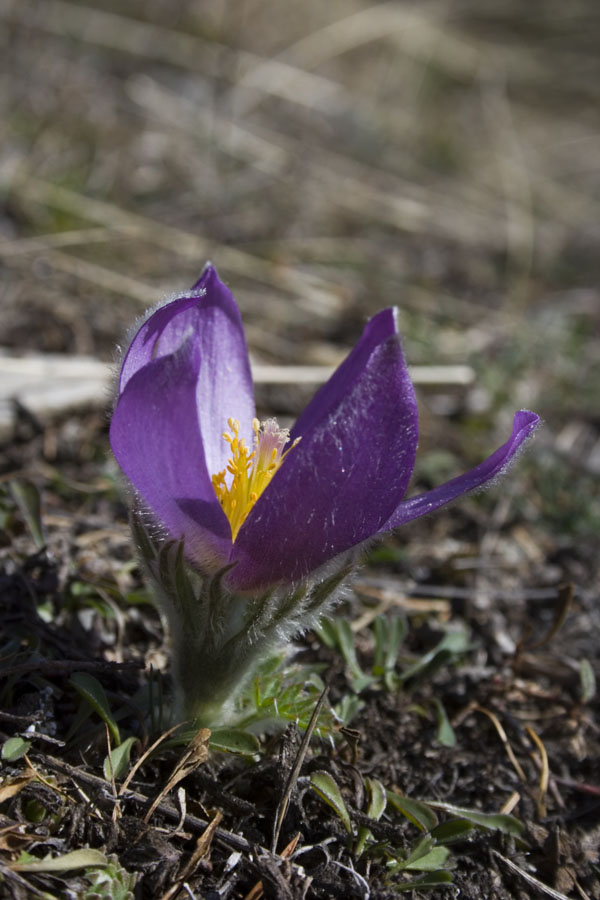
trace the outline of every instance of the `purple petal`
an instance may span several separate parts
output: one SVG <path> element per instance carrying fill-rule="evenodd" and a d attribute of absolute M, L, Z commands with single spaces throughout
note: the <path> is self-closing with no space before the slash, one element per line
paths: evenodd
<path fill-rule="evenodd" d="M 525 441 L 532 435 L 540 420 L 536 414 L 526 410 L 515 413 L 511 437 L 487 459 L 468 472 L 432 490 L 403 501 L 397 507 L 381 530 L 388 531 L 435 510 L 462 495 L 481 486 L 503 473 L 513 460 Z"/>
<path fill-rule="evenodd" d="M 110 439 L 115 457 L 132 484 L 159 521 L 174 538 L 185 537 L 185 551 L 200 568 L 214 569 L 226 563 L 231 547 L 231 530 L 227 519 L 216 497 L 206 463 L 196 407 L 197 382 L 203 362 L 203 355 L 194 335 L 190 335 L 177 352 L 152 360 L 130 377 L 118 400 L 111 422 Z"/>
<path fill-rule="evenodd" d="M 231 559 L 237 562 L 229 577 L 231 585 L 243 590 L 301 578 L 328 560 L 380 530 L 398 504 L 407 487 L 414 464 L 418 429 L 416 401 L 400 344 L 393 310 L 384 310 L 369 323 L 353 352 L 316 396 L 292 432 L 301 437 L 253 508 L 237 537 Z"/>
<path fill-rule="evenodd" d="M 132 377 L 152 361 L 175 353 L 191 333 L 194 337 L 194 342 L 200 354 L 200 367 L 198 375 L 196 398 L 199 425 L 209 472 L 214 475 L 225 468 L 229 454 L 229 447 L 220 435 L 228 429 L 227 420 L 231 416 L 241 422 L 241 433 L 251 445 L 254 410 L 253 388 L 246 343 L 239 310 L 230 291 L 219 279 L 215 268 L 208 265 L 192 291 L 157 310 L 141 327 L 132 341 L 123 364 L 120 381 L 120 392 L 124 390 Z"/>
<path fill-rule="evenodd" d="M 295 424 L 290 435 L 292 441 L 299 436 L 305 435 L 339 406 L 349 392 L 350 386 L 362 373 L 373 351 L 384 341 L 392 336 L 397 336 L 397 308 L 389 308 L 382 311 L 368 321 L 358 342 L 348 356 L 339 366 L 329 379 L 316 393 Z M 403 360 L 402 366 L 406 368 Z"/>

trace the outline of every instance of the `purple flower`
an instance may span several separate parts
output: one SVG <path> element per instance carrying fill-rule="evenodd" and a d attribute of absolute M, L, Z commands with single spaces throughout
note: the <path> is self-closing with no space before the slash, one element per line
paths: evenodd
<path fill-rule="evenodd" d="M 209 265 L 192 291 L 158 309 L 138 330 L 124 360 L 110 432 L 113 453 L 144 505 L 171 537 L 184 539 L 185 554 L 194 567 L 207 574 L 234 563 L 226 578 L 229 590 L 261 592 L 272 586 L 298 581 L 343 552 L 436 509 L 501 474 L 538 424 L 538 416 L 524 409 L 515 414 L 512 435 L 489 458 L 470 471 L 426 493 L 403 500 L 414 467 L 418 435 L 417 404 L 398 335 L 396 310 L 385 309 L 370 320 L 352 352 L 310 402 L 289 434 L 272 420 L 260 425 L 255 418 L 251 372 L 240 314 L 232 294 Z"/>

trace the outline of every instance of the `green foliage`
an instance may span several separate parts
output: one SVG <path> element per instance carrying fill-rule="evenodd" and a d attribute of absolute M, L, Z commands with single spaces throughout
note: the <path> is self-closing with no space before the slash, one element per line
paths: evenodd
<path fill-rule="evenodd" d="M 6 740 L 2 745 L 1 758 L 7 762 L 13 762 L 23 757 L 29 750 L 32 743 L 20 737 L 14 737 Z"/>
<path fill-rule="evenodd" d="M 280 730 L 290 722 L 295 722 L 302 731 L 306 729 L 316 704 L 324 688 L 324 684 L 314 665 L 286 664 L 285 654 L 279 653 L 272 656 L 262 663 L 252 681 L 239 697 L 233 723 L 237 729 L 248 731 Z M 321 736 L 333 736 L 337 718 L 326 704 L 321 711 L 316 731 Z"/>
<path fill-rule="evenodd" d="M 328 772 L 322 771 L 317 771 L 312 774 L 310 780 L 310 784 L 313 789 L 334 811 L 344 826 L 348 834 L 352 836 L 353 830 L 351 819 L 339 788 L 335 780 Z"/>
<path fill-rule="evenodd" d="M 137 879 L 136 874 L 127 872 L 120 864 L 116 856 L 110 856 L 105 866 L 101 868 L 90 868 L 85 871 L 85 876 L 91 885 L 85 889 L 82 895 L 82 900 L 134 900 L 134 889 Z"/>
<path fill-rule="evenodd" d="M 337 816 L 349 837 L 349 848 L 355 857 L 363 855 L 384 860 L 387 869 L 390 887 L 397 891 L 422 890 L 451 883 L 453 862 L 449 846 L 467 839 L 473 830 L 498 831 L 522 841 L 524 826 L 514 817 L 502 814 L 490 814 L 442 803 L 414 799 L 386 789 L 381 782 L 367 778 L 365 784 L 367 799 L 366 815 L 375 823 L 385 814 L 388 819 L 397 812 L 420 833 L 415 841 L 396 846 L 390 839 L 375 840 L 370 829 L 364 824 L 356 825 L 344 799 L 340 786 L 328 771 L 316 771 L 311 774 L 310 786 Z M 440 823 L 436 810 L 440 810 L 450 817 Z M 405 878 L 418 872 L 418 877 Z"/>
<path fill-rule="evenodd" d="M 98 850 L 87 848 L 81 848 L 56 857 L 48 855 L 43 860 L 23 852 L 16 863 L 11 865 L 13 871 L 35 873 L 51 873 L 58 874 L 72 871 L 92 866 L 104 866 L 107 862 L 105 855 Z"/>
<path fill-rule="evenodd" d="M 430 801 L 430 805 L 434 808 L 445 812 L 460 819 L 464 819 L 481 829 L 488 831 L 499 831 L 512 837 L 521 838 L 524 833 L 524 826 L 513 816 L 497 813 L 491 814 L 456 806 L 446 803 L 434 801 Z"/>
<path fill-rule="evenodd" d="M 406 635 L 407 626 L 406 621 L 403 617 L 395 616 L 387 619 L 380 616 L 373 622 L 373 633 L 375 642 L 373 668 L 373 676 L 382 680 L 384 687 L 389 691 L 395 690 L 397 685 L 395 669 L 401 647 Z"/>
<path fill-rule="evenodd" d="M 367 792 L 367 804 L 366 815 L 373 820 L 378 821 L 385 811 L 387 803 L 387 799 L 385 787 L 380 781 L 366 777 L 365 780 L 365 785 Z M 355 853 L 358 857 L 363 853 L 365 846 L 368 842 L 373 840 L 371 831 L 366 826 L 359 826 L 355 848 Z"/>
<path fill-rule="evenodd" d="M 437 735 L 438 742 L 443 746 L 452 747 L 456 745 L 456 736 L 448 718 L 444 707 L 440 699 L 434 696 L 433 702 L 437 716 L 437 722 L 438 726 Z"/>
<path fill-rule="evenodd" d="M 397 810 L 409 821 L 424 833 L 430 831 L 436 827 L 438 823 L 437 816 L 430 806 L 418 800 L 412 799 L 388 790 L 387 793 L 387 799 L 389 806 Z"/>
<path fill-rule="evenodd" d="M 29 798 L 24 804 L 23 808 L 27 821 L 32 823 L 38 825 L 45 821 L 49 810 L 45 807 L 41 802 L 34 798 Z"/>
<path fill-rule="evenodd" d="M 407 629 L 406 620 L 400 616 L 380 616 L 374 620 L 371 631 L 373 643 L 373 661 L 370 670 L 365 670 L 358 661 L 351 627 L 347 620 L 340 618 L 323 620 L 316 632 L 323 643 L 341 654 L 347 666 L 351 691 L 356 696 L 346 695 L 336 708 L 336 715 L 344 724 L 348 724 L 362 704 L 355 697 L 370 688 L 382 689 L 392 692 L 400 689 L 409 690 L 429 679 L 440 669 L 456 662 L 470 647 L 468 636 L 463 631 L 447 631 L 436 646 L 420 657 L 415 658 L 401 652 Z M 438 727 L 437 736 L 440 743 L 445 746 L 454 746 L 455 736 L 441 701 L 434 697 L 433 704 Z M 399 672 L 400 660 L 404 663 L 404 668 Z"/>
<path fill-rule="evenodd" d="M 89 673 L 81 672 L 76 672 L 70 677 L 70 682 L 84 700 L 100 717 L 108 727 L 116 744 L 119 745 L 121 742 L 119 728 L 111 709 L 103 687 L 97 679 Z"/>
<path fill-rule="evenodd" d="M 450 852 L 446 847 L 436 845 L 435 839 L 430 835 L 425 835 L 407 854 L 401 853 L 391 857 L 387 863 L 389 871 L 396 872 L 406 870 L 410 871 L 433 872 L 443 869 L 447 864 Z"/>
<path fill-rule="evenodd" d="M 580 661 L 579 670 L 581 701 L 586 703 L 592 700 L 596 694 L 596 680 L 594 671 L 589 661 L 585 658 Z"/>
<path fill-rule="evenodd" d="M 69 583 L 66 598 L 69 605 L 72 610 L 89 609 L 93 609 L 102 617 L 108 619 L 113 619 L 116 615 L 114 609 L 106 598 L 108 593 L 103 586 L 92 584 L 88 582 L 77 579 Z"/>
<path fill-rule="evenodd" d="M 24 519 L 31 534 L 37 549 L 43 549 L 46 543 L 41 514 L 41 499 L 39 491 L 35 484 L 25 479 L 14 479 L 9 484 L 10 492 Z"/>
<path fill-rule="evenodd" d="M 124 777 L 129 768 L 131 753 L 133 746 L 138 742 L 136 737 L 130 737 L 122 741 L 116 748 L 111 749 L 104 761 L 103 767 L 104 777 L 110 782 Z"/>
<path fill-rule="evenodd" d="M 321 799 L 330 807 L 341 822 L 351 842 L 351 849 L 355 858 L 364 855 L 383 858 L 390 876 L 411 872 L 425 873 L 428 877 L 418 879 L 419 885 L 424 888 L 451 882 L 451 877 L 447 871 L 451 862 L 449 849 L 444 845 L 452 839 L 457 839 L 457 830 L 447 829 L 447 833 L 439 836 L 431 833 L 430 829 L 438 828 L 438 820 L 434 811 L 422 802 L 402 797 L 386 789 L 379 781 L 367 778 L 365 782 L 367 798 L 366 815 L 376 823 L 389 808 L 399 811 L 413 824 L 419 828 L 421 835 L 416 842 L 407 848 L 393 846 L 388 840 L 375 841 L 370 829 L 362 824 L 356 827 L 345 803 L 341 789 L 332 775 L 325 771 L 315 771 L 310 778 L 310 786 Z M 398 883 L 394 878 L 393 887 L 404 890 L 415 881 Z M 465 834 L 465 829 L 459 829 L 461 834 Z"/>
<path fill-rule="evenodd" d="M 247 756 L 252 758 L 257 756 L 260 751 L 260 745 L 258 739 L 253 735 L 243 729 L 225 728 L 212 730 L 210 738 L 210 748 L 217 751 L 233 753 L 238 755 Z"/>

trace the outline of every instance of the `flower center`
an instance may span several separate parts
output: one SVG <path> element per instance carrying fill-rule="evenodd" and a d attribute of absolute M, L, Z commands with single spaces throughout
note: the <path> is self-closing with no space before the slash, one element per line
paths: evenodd
<path fill-rule="evenodd" d="M 254 505 L 291 449 L 297 444 L 301 438 L 297 438 L 287 450 L 283 451 L 284 446 L 289 440 L 289 429 L 280 429 L 275 419 L 269 419 L 262 423 L 256 418 L 252 422 L 254 447 L 251 452 L 243 438 L 239 439 L 240 422 L 230 417 L 227 422 L 232 433 L 226 432 L 221 436 L 230 445 L 231 453 L 226 469 L 212 476 L 212 483 L 217 497 L 230 523 L 233 541 L 235 540 L 242 525 Z M 228 484 L 227 472 L 232 476 Z"/>

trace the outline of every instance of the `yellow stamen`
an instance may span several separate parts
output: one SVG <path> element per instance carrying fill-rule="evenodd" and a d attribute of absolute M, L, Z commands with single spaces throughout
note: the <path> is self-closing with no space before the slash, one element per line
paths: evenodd
<path fill-rule="evenodd" d="M 257 418 L 253 420 L 254 449 L 250 452 L 243 438 L 239 439 L 240 422 L 230 417 L 228 423 L 231 433 L 226 432 L 221 436 L 230 445 L 231 453 L 226 469 L 212 476 L 212 483 L 218 499 L 230 522 L 233 540 L 235 540 L 242 525 L 254 505 L 291 449 L 299 442 L 299 437 L 284 452 L 283 447 L 289 440 L 289 430 L 280 428 L 274 419 L 269 419 L 261 424 Z M 227 471 L 233 476 L 228 485 L 226 480 Z"/>

